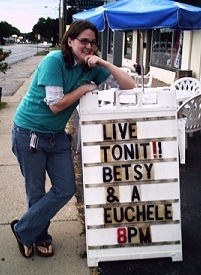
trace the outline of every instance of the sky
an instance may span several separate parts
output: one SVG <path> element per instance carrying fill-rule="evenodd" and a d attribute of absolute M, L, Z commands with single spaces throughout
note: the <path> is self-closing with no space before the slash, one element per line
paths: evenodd
<path fill-rule="evenodd" d="M 59 16 L 59 10 L 58 12 L 59 4 L 59 0 L 0 0 L 0 22 L 5 21 L 14 27 L 15 27 L 20 30 L 21 33 L 26 33 L 31 32 L 34 25 L 37 24 L 39 18 L 43 16 L 46 20 L 48 16 L 49 17 L 53 19 L 60 17 Z M 49 6 L 46 9 L 45 6 Z"/>

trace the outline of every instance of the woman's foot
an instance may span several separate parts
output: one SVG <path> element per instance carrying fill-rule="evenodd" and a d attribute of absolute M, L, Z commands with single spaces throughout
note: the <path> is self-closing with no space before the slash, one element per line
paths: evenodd
<path fill-rule="evenodd" d="M 11 225 L 11 228 L 15 237 L 17 241 L 19 250 L 21 253 L 25 258 L 29 258 L 33 256 L 34 252 L 34 248 L 33 246 L 30 248 L 29 248 L 21 243 L 18 238 L 18 236 L 16 232 L 15 231 L 14 227 L 15 225 L 19 220 L 15 220 L 13 221 L 12 221 L 10 225 Z"/>
<path fill-rule="evenodd" d="M 51 242 L 45 242 L 39 245 L 36 245 L 36 251 L 37 255 L 41 256 L 42 257 L 50 257 L 54 255 L 53 247 L 52 246 Z"/>
<path fill-rule="evenodd" d="M 28 247 L 24 245 L 24 253 L 27 258 L 31 257 L 29 256 L 31 255 L 32 257 L 33 251 L 33 247 L 29 248 Z"/>

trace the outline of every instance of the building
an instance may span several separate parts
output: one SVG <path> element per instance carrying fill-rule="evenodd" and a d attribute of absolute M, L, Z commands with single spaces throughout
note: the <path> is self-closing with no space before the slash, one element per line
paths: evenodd
<path fill-rule="evenodd" d="M 140 63 L 140 35 L 143 35 L 143 62 L 144 72 L 152 71 L 157 79 L 170 84 L 177 78 L 184 76 L 192 76 L 198 79 L 201 79 L 201 48 L 200 46 L 201 30 L 189 31 L 184 31 L 172 30 L 168 28 L 164 28 L 153 30 L 146 30 L 141 33 L 137 30 L 131 30 L 123 32 L 117 31 L 112 31 L 111 29 L 107 28 L 104 32 L 100 34 L 100 53 L 103 58 L 118 66 L 127 67 L 134 70 L 133 64 Z M 197 5 L 201 7 L 201 1 L 197 1 Z M 190 1 L 179 1 L 187 3 Z M 115 2 L 113 0 L 106 2 Z"/>

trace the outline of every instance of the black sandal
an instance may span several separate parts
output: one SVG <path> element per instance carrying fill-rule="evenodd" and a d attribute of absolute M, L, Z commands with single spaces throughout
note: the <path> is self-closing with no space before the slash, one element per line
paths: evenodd
<path fill-rule="evenodd" d="M 50 257 L 54 255 L 54 253 L 53 249 L 51 253 L 44 253 L 39 250 L 37 246 L 43 247 L 47 249 L 48 250 L 49 250 L 49 246 L 53 244 L 50 242 L 45 242 L 37 245 L 36 246 L 36 252 L 38 256 L 43 257 Z"/>
<path fill-rule="evenodd" d="M 34 248 L 32 245 L 32 250 L 30 254 L 27 256 L 25 253 L 24 245 L 20 242 L 16 233 L 14 229 L 14 225 L 20 220 L 15 220 L 13 221 L 12 221 L 10 225 L 16 239 L 18 244 L 18 247 L 21 253 L 25 258 L 29 258 L 33 256 L 34 252 Z"/>

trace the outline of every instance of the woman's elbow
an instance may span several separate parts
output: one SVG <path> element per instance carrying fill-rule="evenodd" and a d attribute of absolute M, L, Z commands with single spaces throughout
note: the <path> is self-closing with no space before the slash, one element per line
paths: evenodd
<path fill-rule="evenodd" d="M 57 104 L 52 104 L 54 105 L 49 105 L 50 110 L 55 114 L 59 113 L 60 111 L 58 107 L 58 106 L 55 105 Z"/>
<path fill-rule="evenodd" d="M 136 88 L 135 83 L 134 83 L 130 85 L 129 88 L 129 89 L 133 89 Z"/>
<path fill-rule="evenodd" d="M 132 81 L 128 83 L 127 83 L 126 87 L 127 85 L 126 89 L 128 89 L 126 90 L 133 89 L 136 87 L 135 84 L 134 80 Z"/>

